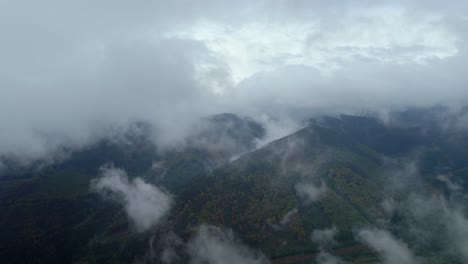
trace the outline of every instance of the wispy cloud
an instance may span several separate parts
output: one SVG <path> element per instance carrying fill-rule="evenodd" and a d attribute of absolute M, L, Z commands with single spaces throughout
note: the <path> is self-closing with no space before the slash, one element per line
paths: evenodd
<path fill-rule="evenodd" d="M 307 201 L 309 202 L 313 202 L 318 200 L 327 192 L 327 188 L 324 182 L 322 182 L 318 185 L 317 185 L 310 183 L 302 183 L 295 185 L 295 189 L 298 195 L 303 198 Z"/>
<path fill-rule="evenodd" d="M 329 248 L 337 245 L 337 243 L 333 237 L 337 234 L 337 230 L 335 226 L 331 228 L 320 230 L 314 230 L 311 235 L 311 238 L 313 242 L 317 243 L 320 247 L 325 248 Z"/>
<path fill-rule="evenodd" d="M 392 234 L 385 230 L 377 229 L 362 229 L 357 234 L 357 239 L 367 244 L 371 248 L 380 254 L 386 264 L 412 264 L 419 263 L 414 255 L 408 247 L 404 242 L 394 237 Z"/>
<path fill-rule="evenodd" d="M 100 177 L 91 181 L 91 189 L 107 197 L 114 199 L 123 205 L 128 216 L 138 231 L 145 231 L 149 229 L 160 221 L 170 209 L 172 204 L 172 199 L 168 193 L 151 184 L 147 183 L 140 178 L 129 179 L 125 171 L 121 169 L 114 168 L 111 164 L 102 168 Z"/>
<path fill-rule="evenodd" d="M 191 263 L 196 264 L 208 263 L 209 264 L 236 264 L 240 263 L 251 264 L 264 264 L 269 262 L 265 256 L 261 253 L 251 249 L 240 242 L 233 237 L 233 234 L 228 231 L 224 231 L 214 226 L 203 225 L 200 226 L 196 236 L 188 243 L 188 250 L 191 257 Z"/>
<path fill-rule="evenodd" d="M 316 258 L 317 264 L 343 264 L 345 263 L 342 259 L 327 252 L 331 248 L 337 246 L 338 244 L 334 237 L 337 233 L 336 227 L 320 230 L 314 230 L 311 235 L 311 238 L 314 243 L 318 244 L 320 251 Z"/>

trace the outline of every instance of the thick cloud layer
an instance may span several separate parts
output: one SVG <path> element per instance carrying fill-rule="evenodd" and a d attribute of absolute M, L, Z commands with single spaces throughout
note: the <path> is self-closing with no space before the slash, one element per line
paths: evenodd
<path fill-rule="evenodd" d="M 262 120 L 298 120 L 316 113 L 350 111 L 381 111 L 397 107 L 443 104 L 458 105 L 467 103 L 465 70 L 466 66 L 467 5 L 463 0 L 440 5 L 439 1 L 362 1 L 358 3 L 340 0 L 328 1 L 229 1 L 207 1 L 195 4 L 189 1 L 81 1 L 70 4 L 55 0 L 39 1 L 0 1 L 0 69 L 2 73 L 0 80 L 0 156 L 11 155 L 27 160 L 47 157 L 64 147 L 71 148 L 81 147 L 107 135 L 112 128 L 136 120 L 150 121 L 156 128 L 155 141 L 161 145 L 169 145 L 186 136 L 192 123 L 202 116 L 223 112 L 240 112 Z M 278 121 L 279 124 L 295 124 L 295 121 Z M 285 128 L 274 131 L 291 131 Z"/>
<path fill-rule="evenodd" d="M 99 178 L 95 179 L 91 182 L 91 186 L 92 190 L 115 199 L 123 205 L 129 218 L 135 225 L 138 231 L 145 231 L 158 223 L 161 219 L 169 210 L 172 204 L 172 200 L 169 195 L 157 187 L 147 183 L 140 178 L 129 179 L 125 171 L 111 166 L 102 168 L 102 174 Z"/>

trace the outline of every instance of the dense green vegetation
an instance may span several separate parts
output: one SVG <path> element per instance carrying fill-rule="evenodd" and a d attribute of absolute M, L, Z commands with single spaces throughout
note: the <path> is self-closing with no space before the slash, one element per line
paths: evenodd
<path fill-rule="evenodd" d="M 131 147 L 105 142 L 75 153 L 63 163 L 48 167 L 30 177 L 7 179 L 0 182 L 0 233 L 3 239 L 0 245 L 0 258 L 5 263 L 127 263 L 137 260 L 144 261 L 149 239 L 168 230 L 187 240 L 193 235 L 197 226 L 206 223 L 231 229 L 245 243 L 260 250 L 273 259 L 318 252 L 318 245 L 312 242 L 310 235 L 313 230 L 334 227 L 339 231 L 335 238 L 339 243 L 331 251 L 353 263 L 375 263 L 380 261 L 373 252 L 355 241 L 355 228 L 381 224 L 377 221 L 385 216 L 381 204 L 385 198 L 401 199 L 405 195 L 386 186 L 389 173 L 395 170 L 400 161 L 414 156 L 415 151 L 419 152 L 419 164 L 422 177 L 428 180 L 422 183 L 431 190 L 444 192 L 444 184 L 432 178 L 443 172 L 466 187 L 468 172 L 467 137 L 461 137 L 455 141 L 445 139 L 441 131 L 424 124 L 408 126 L 386 126 L 371 118 L 343 116 L 312 122 L 308 127 L 257 150 L 246 154 L 234 162 L 226 162 L 231 154 L 250 148 L 252 140 L 262 135 L 263 131 L 250 120 L 246 125 L 236 119 L 224 133 L 233 133 L 240 128 L 251 137 L 245 142 L 246 134 L 234 140 L 241 148 L 222 151 L 218 148 L 204 148 L 197 144 L 181 150 L 161 153 L 141 138 L 132 141 Z M 141 234 L 135 231 L 121 207 L 89 191 L 89 182 L 99 174 L 99 167 L 107 162 L 114 162 L 117 167 L 125 168 L 131 176 L 140 176 L 149 182 L 165 188 L 174 196 L 175 204 L 166 220 L 153 230 Z M 297 185 L 307 183 L 326 186 L 326 190 L 318 199 L 311 201 L 297 193 Z M 456 259 L 443 258 L 431 253 L 429 248 L 421 247 L 417 253 L 427 258 L 426 263 L 455 263 Z M 220 141 L 221 136 L 213 132 L 205 134 L 206 140 Z M 218 116 L 215 122 L 227 122 L 235 116 Z M 287 220 L 283 219 L 289 212 L 293 212 Z M 218 126 L 213 131 L 221 131 Z"/>

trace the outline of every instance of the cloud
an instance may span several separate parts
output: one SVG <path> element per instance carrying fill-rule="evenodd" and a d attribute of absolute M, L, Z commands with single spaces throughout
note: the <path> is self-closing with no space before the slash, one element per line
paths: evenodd
<path fill-rule="evenodd" d="M 285 226 L 288 225 L 291 221 L 292 217 L 299 213 L 297 208 L 294 208 L 286 213 L 286 214 L 282 216 L 279 222 L 279 223 L 281 226 Z"/>
<path fill-rule="evenodd" d="M 443 174 L 441 174 L 436 176 L 436 179 L 444 183 L 450 191 L 457 191 L 462 189 L 462 188 L 458 183 L 454 182 L 450 179 L 449 175 Z"/>
<path fill-rule="evenodd" d="M 441 104 L 455 105 L 468 103 L 466 71 L 466 4 L 458 2 L 443 6 L 434 1 L 363 2 L 354 4 L 339 0 L 323 2 L 315 1 L 208 1 L 195 5 L 182 0 L 127 3 L 123 1 L 81 1 L 69 5 L 56 0 L 48 0 L 35 3 L 20 1 L 1 1 L 0 6 L 0 58 L 0 69 L 4 76 L 0 80 L 0 156 L 11 156 L 26 160 L 54 157 L 60 150 L 81 148 L 107 136 L 115 126 L 124 126 L 135 121 L 148 121 L 155 127 L 153 138 L 158 145 L 171 146 L 187 137 L 193 124 L 203 116 L 224 112 L 238 112 L 265 121 L 279 119 L 266 134 L 269 141 L 296 129 L 303 118 L 319 113 L 373 111 L 402 107 Z"/>
<path fill-rule="evenodd" d="M 270 219 L 268 220 L 270 226 L 276 230 L 285 230 L 286 227 L 291 223 L 294 218 L 294 217 L 298 215 L 298 210 L 297 208 L 293 208 L 285 213 L 279 220 L 274 222 Z"/>
<path fill-rule="evenodd" d="M 451 243 L 454 247 L 457 253 L 460 255 L 464 262 L 468 262 L 468 220 L 463 213 L 461 209 L 453 209 L 445 208 L 444 212 L 446 220 L 445 219 L 446 226 L 448 230 L 448 234 L 451 240 Z"/>
<path fill-rule="evenodd" d="M 422 152 L 420 150 L 416 150 L 416 154 L 411 153 L 409 157 L 405 157 L 400 159 L 396 159 L 386 158 L 384 160 L 386 168 L 386 179 L 386 183 L 384 187 L 387 191 L 394 192 L 405 192 L 410 193 L 418 190 L 414 187 L 420 188 L 422 183 L 421 174 L 419 170 L 419 156 Z"/>
<path fill-rule="evenodd" d="M 159 257 L 162 263 L 167 264 L 172 263 L 176 263 L 180 262 L 180 257 L 178 253 L 177 254 L 177 249 L 180 248 L 184 246 L 182 239 L 173 233 L 169 233 L 169 234 L 165 236 L 161 239 L 160 243 L 163 244 L 163 250 Z"/>
<path fill-rule="evenodd" d="M 339 258 L 328 253 L 323 251 L 322 251 L 317 255 L 316 260 L 316 262 L 319 264 L 344 264 L 345 262 Z"/>
<path fill-rule="evenodd" d="M 316 262 L 319 264 L 342 264 L 346 262 L 337 257 L 330 254 L 326 250 L 338 245 L 337 241 L 335 241 L 334 236 L 336 235 L 337 231 L 336 227 L 332 226 L 334 227 L 326 229 L 320 230 L 314 230 L 311 235 L 311 238 L 313 242 L 319 245 L 320 251 L 316 258 Z"/>
<path fill-rule="evenodd" d="M 202 263 L 213 264 L 236 264 L 240 263 L 251 264 L 269 263 L 266 257 L 261 253 L 253 250 L 242 244 L 233 237 L 232 233 L 224 231 L 214 226 L 201 225 L 195 237 L 188 243 L 188 251 L 191 257 L 191 263 L 196 264 Z"/>
<path fill-rule="evenodd" d="M 365 243 L 381 255 L 386 264 L 411 264 L 418 263 L 416 258 L 405 243 L 393 237 L 388 231 L 379 229 L 364 229 L 359 231 L 357 235 L 357 239 Z"/>
<path fill-rule="evenodd" d="M 311 202 L 317 201 L 319 199 L 327 192 L 327 188 L 325 184 L 326 183 L 321 182 L 318 186 L 314 184 L 308 183 L 300 183 L 296 185 L 295 186 L 296 193 L 301 197 L 305 199 L 306 201 Z"/>
<path fill-rule="evenodd" d="M 7 168 L 1 160 L 0 163 L 0 178 L 3 174 L 5 170 L 6 171 Z"/>
<path fill-rule="evenodd" d="M 169 194 L 155 186 L 151 185 L 140 178 L 129 179 L 125 171 L 111 166 L 106 166 L 101 169 L 101 177 L 91 180 L 91 190 L 99 193 L 107 197 L 113 198 L 123 205 L 128 216 L 138 231 L 146 231 L 158 223 L 170 209 L 172 204 L 172 199 Z"/>
<path fill-rule="evenodd" d="M 322 248 L 328 248 L 337 245 L 337 243 L 334 239 L 335 234 L 336 236 L 337 231 L 336 227 L 332 227 L 332 228 L 320 230 L 314 230 L 312 233 L 311 237 L 312 241 L 318 244 Z"/>
<path fill-rule="evenodd" d="M 431 239 L 440 244 L 441 248 L 445 249 L 445 254 L 455 255 L 465 262 L 468 262 L 468 219 L 464 213 L 463 204 L 456 200 L 448 200 L 441 195 L 435 194 L 431 196 L 413 195 L 409 200 L 408 211 L 415 221 L 411 228 L 416 234 L 416 238 L 423 240 Z"/>
<path fill-rule="evenodd" d="M 399 205 L 394 199 L 390 198 L 386 198 L 381 202 L 381 206 L 384 211 L 387 215 L 391 216 L 399 209 Z"/>

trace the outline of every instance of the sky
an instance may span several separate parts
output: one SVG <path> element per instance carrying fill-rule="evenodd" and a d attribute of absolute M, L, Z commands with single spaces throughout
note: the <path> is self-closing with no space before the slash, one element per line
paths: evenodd
<path fill-rule="evenodd" d="M 36 1 L 0 0 L 0 156 L 11 156 L 26 160 L 48 157 L 62 147 L 79 148 L 111 134 L 116 127 L 123 127 L 137 120 L 150 122 L 155 128 L 155 142 L 160 145 L 170 145 L 186 137 L 192 125 L 202 117 L 223 112 L 232 112 L 250 116 L 265 123 L 286 133 L 302 118 L 320 113 L 340 113 L 379 112 L 408 107 L 421 107 L 439 104 L 457 107 L 468 104 L 466 70 L 467 66 L 468 0 L 445 2 L 435 0 L 381 1 L 253 1 L 94 1 L 88 0 L 69 2 L 54 0 Z"/>

